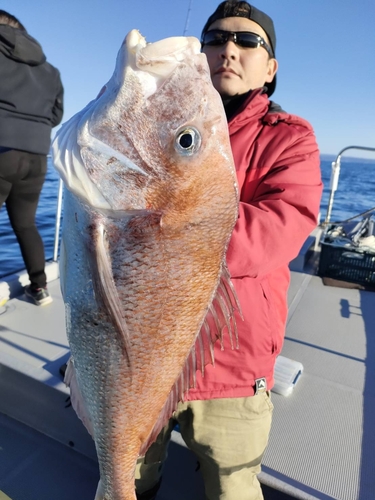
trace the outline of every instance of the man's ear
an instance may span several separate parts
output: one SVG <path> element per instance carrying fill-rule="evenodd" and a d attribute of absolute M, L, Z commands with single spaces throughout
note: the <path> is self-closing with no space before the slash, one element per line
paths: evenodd
<path fill-rule="evenodd" d="M 272 82 L 273 79 L 278 69 L 278 61 L 274 58 L 270 58 L 268 62 L 267 75 L 266 82 Z"/>

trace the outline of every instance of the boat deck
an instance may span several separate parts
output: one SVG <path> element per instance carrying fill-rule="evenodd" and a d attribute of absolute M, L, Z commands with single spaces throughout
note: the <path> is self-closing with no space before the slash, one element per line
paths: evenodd
<path fill-rule="evenodd" d="M 289 317 L 283 355 L 304 364 L 304 371 L 290 396 L 272 395 L 275 408 L 273 425 L 260 479 L 265 486 L 265 500 L 292 498 L 330 500 L 373 500 L 375 488 L 375 435 L 374 431 L 375 391 L 375 293 L 324 286 L 320 277 L 294 269 L 289 294 Z M 59 369 L 69 355 L 64 323 L 64 308 L 57 279 L 49 279 L 49 289 L 54 301 L 51 305 L 39 308 L 27 302 L 23 295 L 15 293 L 0 315 L 0 489 L 12 500 L 93 500 L 98 478 L 98 468 L 93 442 L 67 402 L 68 392 L 62 381 Z M 158 500 L 204 500 L 202 480 L 193 455 L 184 447 L 179 434 L 175 432 Z"/>
<path fill-rule="evenodd" d="M 290 311 L 285 343 L 282 354 L 303 364 L 304 372 L 290 397 L 273 397 L 275 412 L 269 447 L 266 453 L 263 470 L 268 476 L 267 484 L 280 480 L 288 490 L 298 492 L 298 498 L 307 498 L 350 500 L 370 500 L 374 498 L 375 484 L 375 434 L 374 430 L 375 392 L 375 292 L 324 286 L 320 277 L 293 273 L 292 284 L 289 295 Z"/>

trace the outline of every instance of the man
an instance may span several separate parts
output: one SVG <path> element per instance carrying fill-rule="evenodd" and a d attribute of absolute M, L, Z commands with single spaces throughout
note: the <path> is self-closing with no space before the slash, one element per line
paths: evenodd
<path fill-rule="evenodd" d="M 44 246 L 35 223 L 35 216 L 39 198 L 47 170 L 47 155 L 49 151 L 51 129 L 60 123 L 63 115 L 63 89 L 58 70 L 48 63 L 39 43 L 29 35 L 16 17 L 0 9 L 0 66 L 1 70 L 0 87 L 0 208 L 5 201 L 12 228 L 16 235 L 30 280 L 30 285 L 25 288 L 25 293 L 35 304 L 43 306 L 53 301 L 48 292 L 46 283 Z"/>
<path fill-rule="evenodd" d="M 289 281 L 288 263 L 297 255 L 304 241 L 316 225 L 322 188 L 320 174 L 318 149 L 312 128 L 305 120 L 287 113 L 268 99 L 275 90 L 278 64 L 275 58 L 276 38 L 273 22 L 268 16 L 244 1 L 226 1 L 220 4 L 204 26 L 202 34 L 202 51 L 206 54 L 214 86 L 221 95 L 225 107 L 240 193 L 239 217 L 227 253 L 227 263 L 242 309 L 244 320 L 237 318 L 240 349 L 233 351 L 227 338 L 224 350 L 215 345 L 215 367 L 207 366 L 204 377 L 198 371 L 196 387 L 189 391 L 186 402 L 180 403 L 169 426 L 164 430 L 139 464 L 136 477 L 138 499 L 145 500 L 155 499 L 162 462 L 165 458 L 165 447 L 175 420 L 179 423 L 182 436 L 191 450 L 197 455 L 205 484 L 206 498 L 210 500 L 261 500 L 263 496 L 257 476 L 268 440 L 271 422 L 272 408 L 269 393 L 273 385 L 275 360 L 282 348 L 287 312 L 287 292 Z"/>

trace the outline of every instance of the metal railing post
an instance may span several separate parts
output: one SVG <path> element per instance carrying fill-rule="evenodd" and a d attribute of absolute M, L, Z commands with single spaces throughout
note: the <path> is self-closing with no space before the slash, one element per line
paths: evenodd
<path fill-rule="evenodd" d="M 59 237 L 61 221 L 62 206 L 63 186 L 63 182 L 60 178 L 59 183 L 58 197 L 56 213 L 55 230 L 54 248 L 53 261 L 57 262 L 58 257 L 59 241 Z"/>
<path fill-rule="evenodd" d="M 350 149 L 357 149 L 359 150 L 375 152 L 375 148 L 359 146 L 348 146 L 340 151 L 337 156 L 335 161 L 332 164 L 332 168 L 330 188 L 331 188 L 327 209 L 325 221 L 324 220 L 323 225 L 327 225 L 330 220 L 333 206 L 333 202 L 335 191 L 337 190 L 341 164 L 341 157 L 344 152 Z"/>

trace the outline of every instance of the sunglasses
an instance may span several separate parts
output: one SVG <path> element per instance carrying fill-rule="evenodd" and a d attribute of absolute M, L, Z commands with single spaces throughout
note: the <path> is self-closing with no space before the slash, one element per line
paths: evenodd
<path fill-rule="evenodd" d="M 254 48 L 263 47 L 268 53 L 273 58 L 273 52 L 269 45 L 265 42 L 264 38 L 257 34 L 252 32 L 232 32 L 218 29 L 214 29 L 206 32 L 201 40 L 202 46 L 206 45 L 211 46 L 220 46 L 226 44 L 230 39 L 237 45 L 244 48 Z"/>

